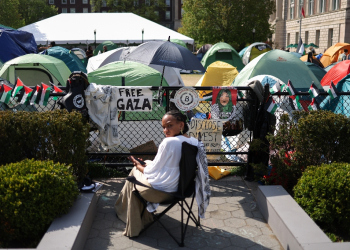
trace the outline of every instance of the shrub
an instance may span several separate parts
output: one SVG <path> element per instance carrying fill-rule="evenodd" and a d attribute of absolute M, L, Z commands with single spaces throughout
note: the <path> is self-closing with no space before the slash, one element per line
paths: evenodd
<path fill-rule="evenodd" d="M 294 197 L 297 202 L 309 215 L 312 219 L 322 227 L 331 233 L 337 233 L 342 232 L 349 236 L 350 232 L 350 187 L 350 164 L 346 163 L 334 163 L 330 164 L 324 164 L 320 166 L 311 166 L 307 168 L 298 182 L 294 189 Z"/>
<path fill-rule="evenodd" d="M 79 193 L 76 182 L 70 172 L 69 168 L 65 165 L 48 161 L 36 161 L 27 159 L 23 161 L 6 165 L 0 168 L 0 242 L 21 241 L 41 237 L 43 233 L 54 219 L 59 215 L 66 213 Z"/>
<path fill-rule="evenodd" d="M 57 162 L 65 163 L 72 166 L 73 173 L 80 179 L 86 175 L 86 149 L 88 145 L 89 128 L 89 124 L 83 121 L 81 114 L 77 112 L 68 113 L 65 109 L 45 112 L 24 112 L 0 111 L 0 143 L 1 147 L 0 156 L 0 165 L 17 162 L 27 158 L 29 159 L 33 158 L 37 160 L 50 160 Z"/>

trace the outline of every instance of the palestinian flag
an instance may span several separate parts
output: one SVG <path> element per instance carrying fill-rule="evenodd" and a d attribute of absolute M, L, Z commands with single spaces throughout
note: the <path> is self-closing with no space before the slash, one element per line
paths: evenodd
<path fill-rule="evenodd" d="M 308 110 L 312 111 L 315 110 L 319 110 L 319 106 L 314 97 L 312 100 L 312 101 L 308 107 Z"/>
<path fill-rule="evenodd" d="M 265 107 L 266 111 L 272 114 L 274 114 L 278 107 L 278 106 L 274 101 L 272 97 L 270 96 L 266 104 L 265 103 Z"/>
<path fill-rule="evenodd" d="M 243 92 L 238 90 L 238 94 L 239 98 L 243 99 L 244 97 L 244 96 Z"/>
<path fill-rule="evenodd" d="M 59 87 L 55 86 L 52 82 L 51 84 L 53 92 L 54 93 L 63 93 L 63 89 L 62 91 Z M 57 96 L 54 96 L 52 99 L 56 101 L 58 98 Z"/>
<path fill-rule="evenodd" d="M 283 84 L 280 86 L 281 92 L 283 92 L 287 85 L 286 84 Z"/>
<path fill-rule="evenodd" d="M 294 96 L 296 95 L 296 91 L 293 85 L 291 84 L 293 83 L 289 80 L 288 79 L 287 90 L 290 96 Z"/>
<path fill-rule="evenodd" d="M 41 92 L 39 96 L 40 97 L 39 101 L 39 105 L 46 106 L 47 106 L 48 101 L 50 94 L 51 89 L 50 86 L 46 85 L 47 84 L 42 83 L 41 90 Z"/>
<path fill-rule="evenodd" d="M 16 85 L 15 83 L 14 89 L 12 93 L 12 97 L 14 97 L 23 89 L 24 85 L 22 81 L 18 78 L 17 77 Z"/>
<path fill-rule="evenodd" d="M 305 50 L 302 39 L 300 38 L 302 37 L 300 37 L 298 45 L 296 52 L 302 55 L 306 54 L 305 53 Z"/>
<path fill-rule="evenodd" d="M 38 84 L 33 91 L 32 97 L 31 97 L 30 101 L 30 105 L 32 105 L 36 103 L 37 105 L 38 103 L 37 98 L 40 91 L 41 91 L 41 88 Z"/>
<path fill-rule="evenodd" d="M 319 94 L 319 91 L 317 87 L 313 82 L 312 84 L 308 92 L 309 92 L 309 93 L 312 98 L 316 98 Z"/>
<path fill-rule="evenodd" d="M 3 84 L 2 87 L 2 93 L 1 97 L 0 102 L 2 102 L 6 104 L 8 104 L 10 100 L 11 96 L 11 92 L 13 89 L 13 88 L 5 84 Z"/>
<path fill-rule="evenodd" d="M 332 99 L 336 98 L 338 96 L 337 94 L 338 92 L 332 81 L 331 82 L 330 87 L 328 91 L 327 91 L 329 95 L 331 98 Z"/>
<path fill-rule="evenodd" d="M 33 93 L 33 89 L 30 88 L 26 86 L 24 86 L 24 93 L 20 102 L 20 104 L 22 104 L 29 105 L 30 103 L 30 99 Z"/>
<path fill-rule="evenodd" d="M 294 107 L 296 110 L 304 110 L 299 100 L 299 96 L 290 96 L 290 97 L 293 101 Z"/>
<path fill-rule="evenodd" d="M 272 88 L 270 88 L 270 93 L 273 94 L 277 93 L 281 91 L 281 86 L 279 82 L 277 80 L 276 82 Z"/>

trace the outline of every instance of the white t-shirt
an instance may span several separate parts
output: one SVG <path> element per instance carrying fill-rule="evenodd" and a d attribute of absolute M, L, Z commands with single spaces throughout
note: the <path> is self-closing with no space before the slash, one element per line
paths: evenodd
<path fill-rule="evenodd" d="M 159 146 L 157 154 L 154 160 L 150 164 L 146 166 L 144 170 L 144 174 L 153 188 L 167 192 L 176 192 L 178 188 L 179 174 L 180 176 L 179 163 L 181 158 L 181 154 L 182 142 L 186 142 L 194 146 L 198 146 L 198 140 L 194 137 L 189 138 L 182 136 L 177 136 L 175 137 L 169 137 L 165 138 Z"/>

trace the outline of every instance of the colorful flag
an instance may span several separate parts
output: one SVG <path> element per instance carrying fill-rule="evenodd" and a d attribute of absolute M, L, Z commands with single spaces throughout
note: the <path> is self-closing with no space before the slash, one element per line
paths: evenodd
<path fill-rule="evenodd" d="M 338 92 L 332 81 L 331 82 L 330 87 L 328 91 L 327 92 L 331 98 L 332 99 L 336 98 L 338 96 L 337 93 Z"/>
<path fill-rule="evenodd" d="M 308 110 L 312 111 L 315 110 L 319 110 L 319 106 L 316 100 L 315 99 L 314 97 L 312 100 L 312 101 L 308 107 Z"/>
<path fill-rule="evenodd" d="M 302 56 L 305 52 L 305 50 L 301 37 L 300 37 L 298 45 L 296 52 L 297 53 L 301 54 Z"/>
<path fill-rule="evenodd" d="M 32 105 L 36 103 L 37 105 L 38 103 L 37 98 L 39 93 L 41 89 L 41 88 L 38 84 L 33 91 L 32 97 L 31 97 L 30 101 L 30 105 Z"/>
<path fill-rule="evenodd" d="M 54 84 L 50 82 L 53 89 L 53 93 L 63 93 L 63 90 L 62 90 L 58 87 L 54 85 Z M 54 96 L 52 99 L 56 101 L 58 98 L 57 96 Z"/>
<path fill-rule="evenodd" d="M 10 100 L 11 96 L 11 91 L 14 89 L 6 84 L 3 84 L 2 87 L 2 95 L 0 101 L 1 102 L 2 102 L 6 104 L 8 104 Z"/>
<path fill-rule="evenodd" d="M 272 114 L 274 114 L 278 107 L 278 106 L 274 101 L 272 97 L 270 96 L 266 104 L 265 103 L 265 107 L 266 111 Z"/>
<path fill-rule="evenodd" d="M 304 9 L 302 6 L 301 13 L 304 18 L 305 18 L 305 14 Z"/>
<path fill-rule="evenodd" d="M 281 91 L 281 86 L 279 82 L 277 80 L 276 82 L 272 88 L 270 88 L 270 93 L 273 94 Z"/>
<path fill-rule="evenodd" d="M 42 83 L 40 96 L 39 103 L 39 105 L 47 106 L 47 104 L 50 94 L 51 89 L 50 86 L 46 85 L 47 84 Z"/>
<path fill-rule="evenodd" d="M 24 85 L 22 81 L 18 78 L 17 77 L 16 85 L 15 83 L 14 89 L 12 93 L 12 97 L 15 97 L 19 92 L 19 90 L 20 92 L 22 88 L 23 90 Z"/>
<path fill-rule="evenodd" d="M 293 83 L 289 80 L 288 79 L 287 90 L 290 96 L 294 96 L 296 95 L 296 91 L 293 85 L 291 84 Z"/>
<path fill-rule="evenodd" d="M 32 91 L 34 90 L 26 86 L 24 86 L 24 93 L 20 102 L 20 104 L 29 105 L 30 103 L 30 99 L 34 91 Z"/>
<path fill-rule="evenodd" d="M 319 91 L 317 87 L 313 82 L 312 84 L 308 92 L 309 92 L 309 93 L 312 98 L 316 98 L 319 94 Z"/>
<path fill-rule="evenodd" d="M 244 97 L 244 96 L 243 92 L 238 90 L 238 95 L 242 100 Z"/>
<path fill-rule="evenodd" d="M 304 110 L 299 100 L 299 96 L 290 96 L 290 97 L 293 101 L 294 108 L 297 110 Z"/>

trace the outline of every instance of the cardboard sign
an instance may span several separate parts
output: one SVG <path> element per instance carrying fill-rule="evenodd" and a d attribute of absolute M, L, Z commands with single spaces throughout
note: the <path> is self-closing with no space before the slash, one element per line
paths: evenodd
<path fill-rule="evenodd" d="M 152 92 L 149 87 L 139 87 L 131 86 L 129 87 L 118 87 L 117 94 L 117 107 L 118 111 L 152 111 Z"/>
<path fill-rule="evenodd" d="M 203 143 L 205 147 L 207 153 L 212 152 L 221 152 L 221 143 L 223 127 L 223 122 L 220 120 L 216 120 L 210 119 L 212 120 L 202 119 L 192 118 L 190 123 L 189 126 L 189 130 L 188 135 L 196 138 L 201 140 Z M 215 155 L 208 157 L 208 159 L 214 159 L 220 157 L 220 156 Z"/>
<path fill-rule="evenodd" d="M 237 102 L 237 93 L 238 93 L 237 89 L 230 87 L 214 87 L 213 90 L 212 102 L 211 111 L 211 117 L 214 119 L 221 119 L 227 121 L 232 119 L 235 115 L 236 106 Z"/>

